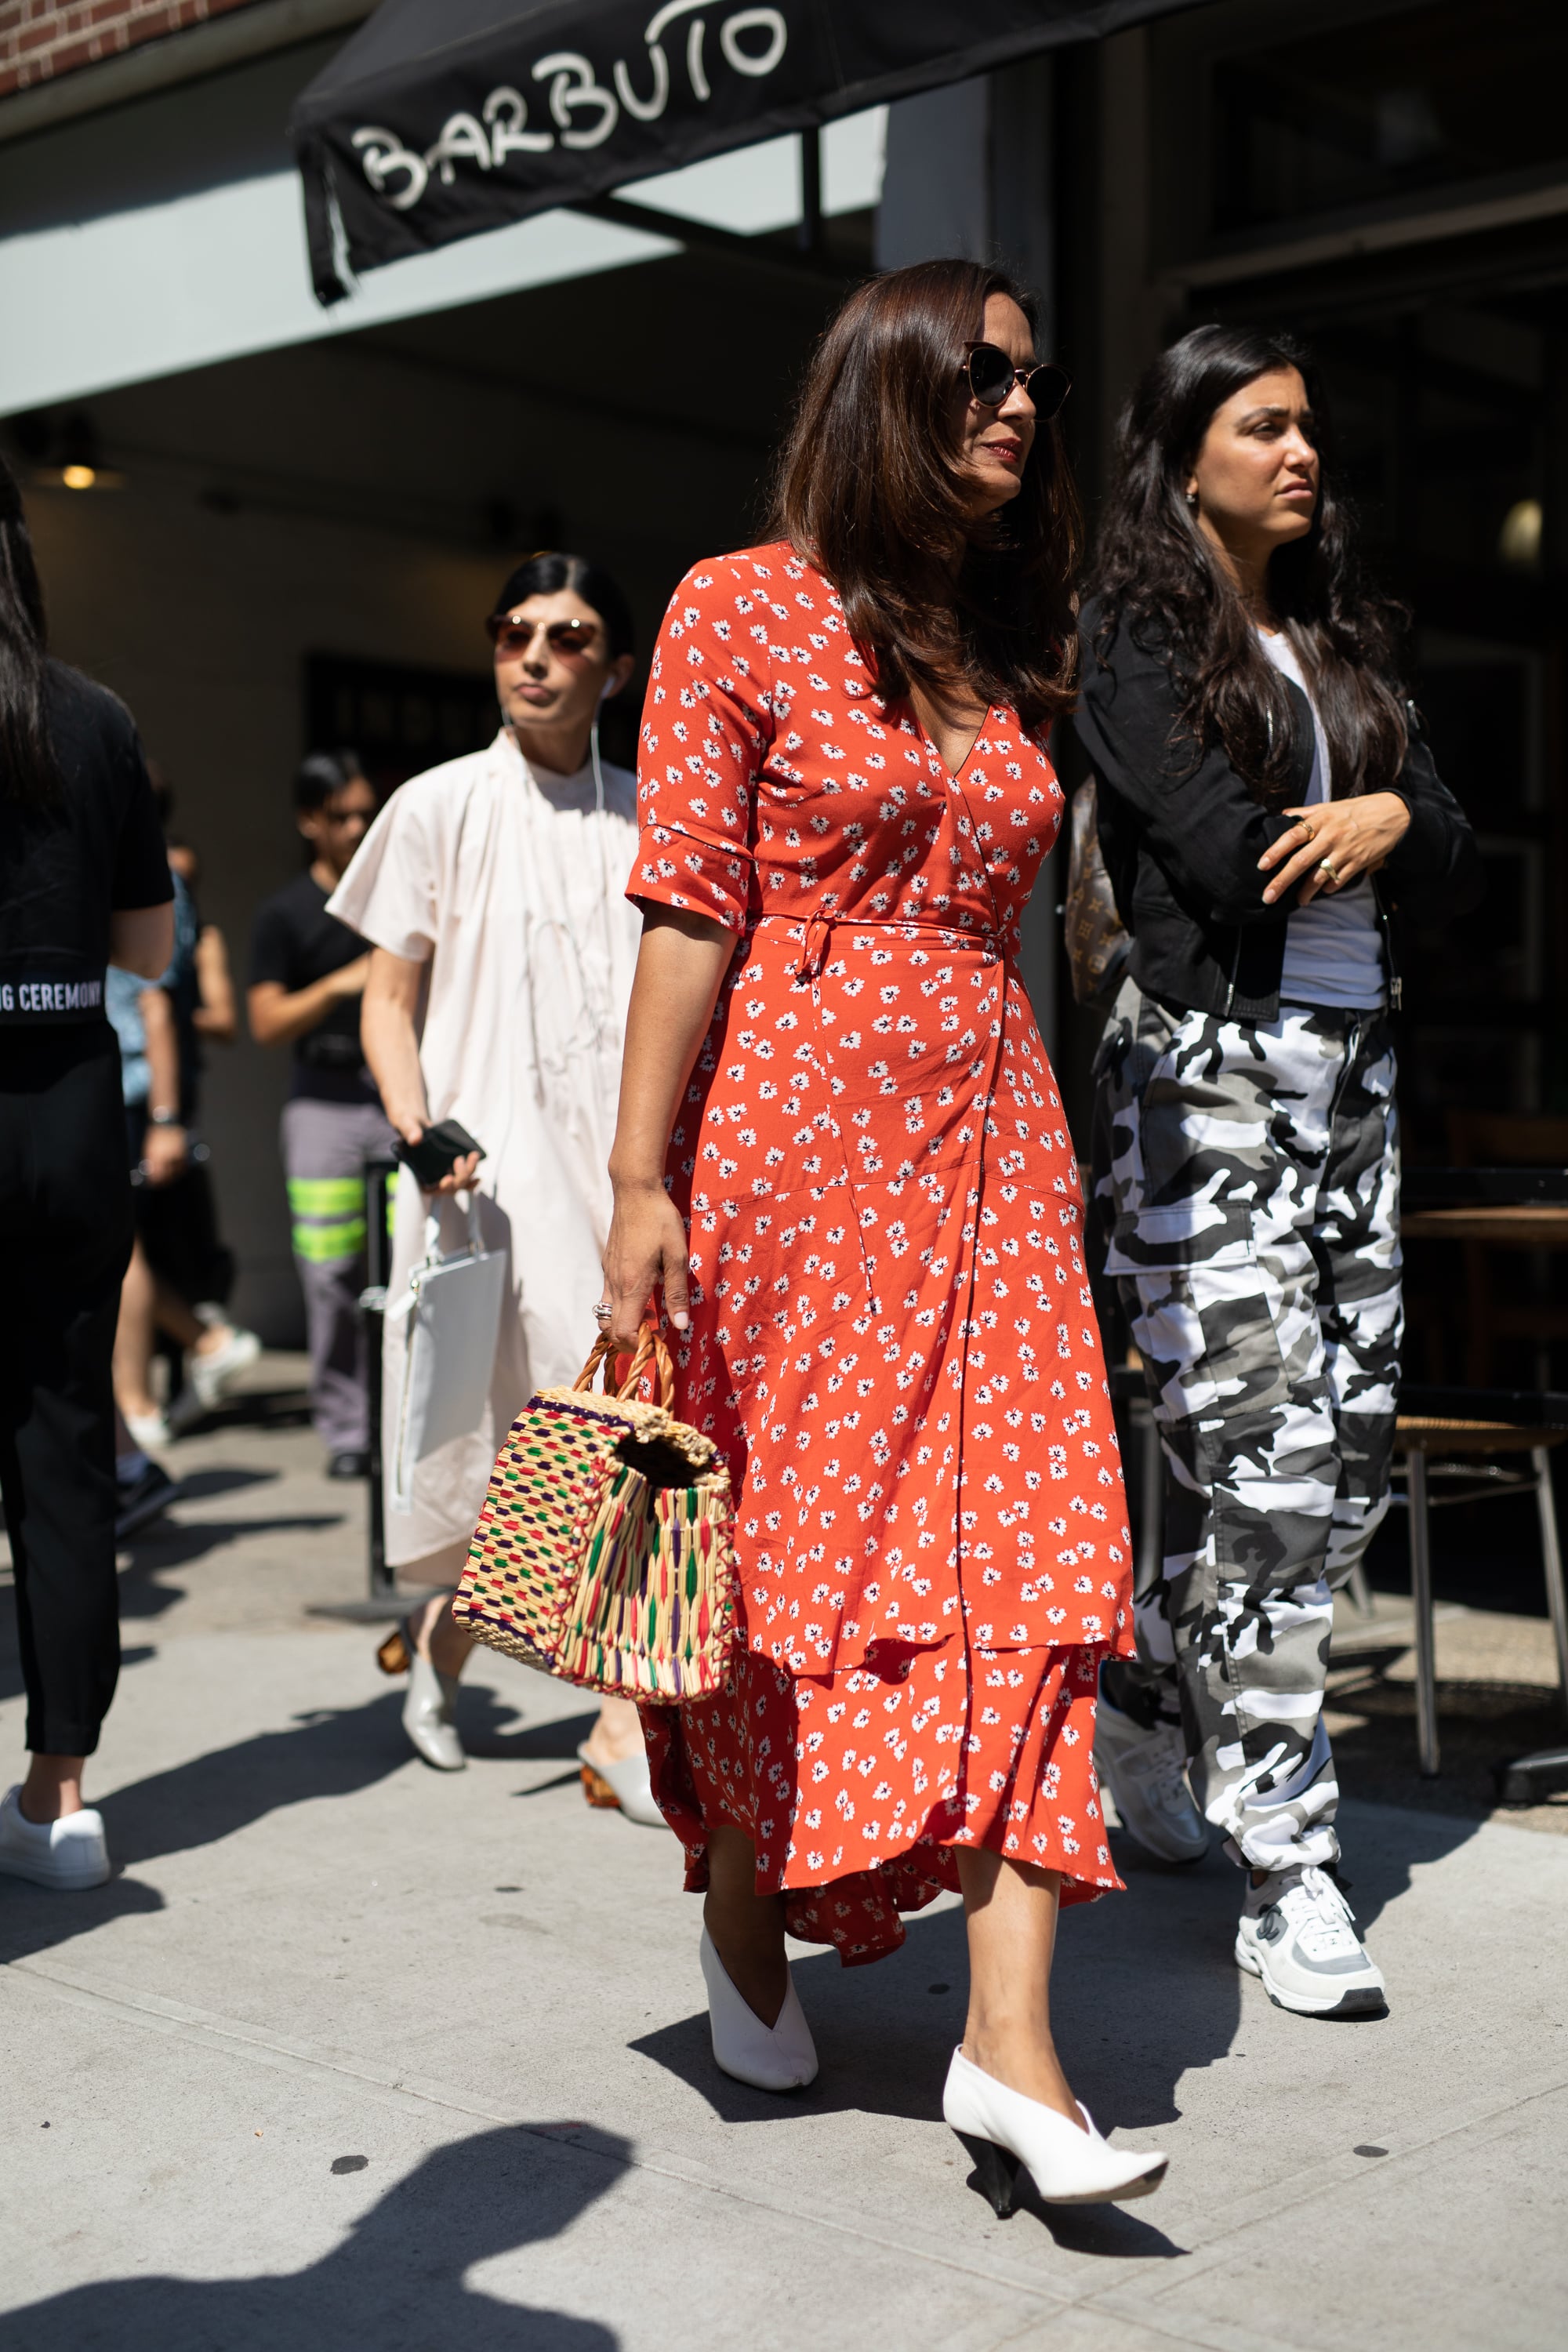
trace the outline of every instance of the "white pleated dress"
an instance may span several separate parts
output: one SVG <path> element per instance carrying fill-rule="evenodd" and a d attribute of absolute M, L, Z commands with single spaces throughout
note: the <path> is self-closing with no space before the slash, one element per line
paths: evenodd
<path fill-rule="evenodd" d="M 432 1121 L 455 1118 L 486 1147 L 479 1175 L 480 1223 L 486 1248 L 509 1250 L 511 1260 L 488 1406 L 479 1425 L 416 1465 L 409 1510 L 386 1513 L 387 1559 L 396 1568 L 426 1562 L 431 1581 L 452 1580 L 475 1525 L 501 1437 L 535 1388 L 573 1380 L 592 1345 L 612 1195 L 606 1171 L 616 1118 L 626 1007 L 641 928 L 638 911 L 624 896 L 637 838 L 634 777 L 605 765 L 601 811 L 592 765 L 567 778 L 531 767 L 504 729 L 487 750 L 447 763 L 402 785 L 375 820 L 330 903 L 330 910 L 374 945 L 428 966 L 420 1019 L 420 1055 Z M 398 1298 L 425 1251 L 425 1200 L 407 1170 L 398 1172 L 390 1298 Z M 387 1328 L 383 1427 L 397 1428 L 405 1359 L 401 1321 Z M 448 1197 L 441 1202 L 443 1247 L 458 1247 L 468 1228 L 462 1207 Z"/>

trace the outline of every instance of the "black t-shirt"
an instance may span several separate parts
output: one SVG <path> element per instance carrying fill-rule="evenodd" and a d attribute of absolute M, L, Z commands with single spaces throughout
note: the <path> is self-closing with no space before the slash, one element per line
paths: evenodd
<path fill-rule="evenodd" d="M 116 697 L 58 662 L 50 661 L 45 684 L 47 725 L 64 787 L 57 800 L 42 808 L 22 808 L 0 796 L 0 1030 L 102 1022 L 111 912 L 167 903 L 174 895 L 166 852 L 135 725 Z"/>
<path fill-rule="evenodd" d="M 276 983 L 294 994 L 366 952 L 368 942 L 326 910 L 329 895 L 308 870 L 262 905 L 253 936 L 249 984 Z M 360 1040 L 360 999 L 350 996 L 331 1004 L 317 1027 L 293 1042 L 292 1096 L 350 1102 L 375 1101 L 375 1088 L 364 1064 Z"/>

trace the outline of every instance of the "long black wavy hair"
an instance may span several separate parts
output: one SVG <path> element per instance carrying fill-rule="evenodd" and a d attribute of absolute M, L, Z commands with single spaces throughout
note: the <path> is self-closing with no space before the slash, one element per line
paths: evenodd
<path fill-rule="evenodd" d="M 1268 572 L 1268 598 L 1310 685 L 1328 743 L 1336 797 L 1389 787 L 1403 768 L 1409 737 L 1397 650 L 1405 613 L 1365 585 L 1355 557 L 1353 517 L 1334 486 L 1325 392 L 1310 355 L 1291 338 L 1237 326 L 1208 325 L 1191 331 L 1148 367 L 1119 422 L 1115 480 L 1100 534 L 1091 591 L 1104 601 L 1095 643 L 1101 653 L 1120 626 L 1170 666 L 1182 695 L 1182 729 L 1201 745 L 1219 740 L 1232 765 L 1265 805 L 1280 806 L 1289 798 L 1290 732 L 1285 682 L 1264 655 L 1243 600 L 1185 499 L 1185 486 L 1213 417 L 1225 402 L 1258 376 L 1290 368 L 1301 373 L 1312 413 L 1320 466 L 1320 494 L 1310 531 L 1274 552 Z"/>
<path fill-rule="evenodd" d="M 54 802 L 60 791 L 59 774 L 49 738 L 45 700 L 47 635 L 44 601 L 18 486 L 5 460 L 0 457 L 0 800 L 23 808 L 38 808 Z"/>

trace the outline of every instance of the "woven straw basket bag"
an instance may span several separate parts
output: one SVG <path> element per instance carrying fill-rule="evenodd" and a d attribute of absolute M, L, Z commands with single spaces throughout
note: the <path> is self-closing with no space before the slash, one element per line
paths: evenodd
<path fill-rule="evenodd" d="M 613 1393 L 611 1342 L 601 1336 L 574 1386 L 538 1391 L 514 1423 L 497 1461 L 452 1612 L 454 1622 L 479 1641 L 575 1685 L 645 1701 L 677 1705 L 721 1689 L 739 1620 L 729 1465 L 712 1441 L 670 1414 L 674 1369 L 662 1338 L 645 1325 L 626 1381 Z M 637 1391 L 656 1369 L 661 1402 L 644 1402 Z M 594 1374 L 604 1364 L 605 1391 L 593 1392 Z"/>

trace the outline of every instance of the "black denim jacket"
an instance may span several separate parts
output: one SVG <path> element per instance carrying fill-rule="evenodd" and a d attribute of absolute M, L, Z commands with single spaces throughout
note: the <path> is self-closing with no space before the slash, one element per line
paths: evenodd
<path fill-rule="evenodd" d="M 1266 906 L 1258 859 L 1294 822 L 1262 807 L 1216 743 L 1194 759 L 1191 738 L 1176 742 L 1180 698 L 1167 665 L 1120 628 L 1103 649 L 1095 643 L 1102 608 L 1092 599 L 1081 614 L 1082 677 L 1075 726 L 1099 781 L 1099 836 L 1121 919 L 1134 942 L 1128 971 L 1146 993 L 1169 1003 L 1243 1021 L 1269 1022 L 1278 1016 L 1287 919 L 1296 902 L 1297 887 Z M 1485 882 L 1474 836 L 1462 809 L 1438 778 L 1427 746 L 1413 730 L 1405 763 L 1393 788 L 1411 809 L 1411 825 L 1375 879 L 1394 1004 L 1401 993 L 1389 916 L 1399 911 L 1428 917 L 1464 914 L 1479 903 Z M 1285 680 L 1293 715 L 1294 799 L 1300 802 L 1310 781 L 1314 741 L 1310 707 L 1300 688 Z"/>

